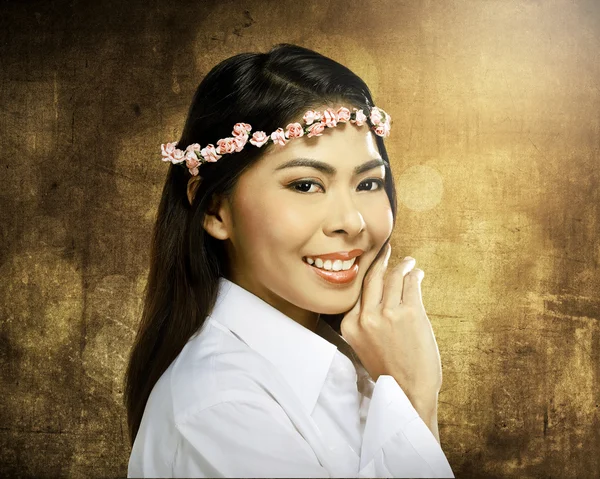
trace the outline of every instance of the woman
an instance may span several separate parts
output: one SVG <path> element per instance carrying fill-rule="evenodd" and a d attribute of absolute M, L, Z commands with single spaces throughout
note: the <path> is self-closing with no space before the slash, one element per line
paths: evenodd
<path fill-rule="evenodd" d="M 126 375 L 126 403 L 132 447 L 128 477 L 454 477 L 439 443 L 437 428 L 437 395 L 441 386 L 441 365 L 436 343 L 420 297 L 423 273 L 408 256 L 384 279 L 390 248 L 388 244 L 396 218 L 395 189 L 383 138 L 389 135 L 392 116 L 374 105 L 368 86 L 346 67 L 309 49 L 282 43 L 267 53 L 243 53 L 225 60 L 210 71 L 196 91 L 180 140 L 162 145 L 163 160 L 171 163 L 156 222 L 144 312 Z"/>

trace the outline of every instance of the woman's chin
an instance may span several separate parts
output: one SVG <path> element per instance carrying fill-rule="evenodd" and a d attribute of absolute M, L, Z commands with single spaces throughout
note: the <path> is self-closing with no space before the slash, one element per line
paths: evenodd
<path fill-rule="evenodd" d="M 346 304 L 332 305 L 333 304 L 324 305 L 313 310 L 314 311 L 320 314 L 327 315 L 331 315 L 344 314 L 348 312 L 353 307 L 355 303 L 344 303 Z"/>

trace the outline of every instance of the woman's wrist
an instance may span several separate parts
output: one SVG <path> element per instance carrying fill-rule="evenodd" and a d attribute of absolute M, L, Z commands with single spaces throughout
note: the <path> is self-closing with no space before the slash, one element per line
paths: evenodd
<path fill-rule="evenodd" d="M 421 418 L 430 430 L 438 442 L 439 444 L 440 442 L 438 426 L 437 403 L 437 393 L 435 397 L 426 399 L 410 399 L 413 406 Z"/>

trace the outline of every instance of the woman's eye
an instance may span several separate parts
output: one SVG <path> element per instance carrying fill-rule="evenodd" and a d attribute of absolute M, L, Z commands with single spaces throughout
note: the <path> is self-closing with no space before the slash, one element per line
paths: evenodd
<path fill-rule="evenodd" d="M 375 184 L 379 187 L 374 189 L 371 188 L 367 188 L 367 191 L 376 191 L 383 188 L 384 184 L 383 180 L 374 178 L 372 178 L 364 181 L 360 184 L 366 184 L 371 185 Z"/>
<path fill-rule="evenodd" d="M 308 181 L 304 180 L 303 181 L 299 181 L 292 184 L 291 187 L 296 189 L 298 191 L 305 192 L 303 193 L 309 192 L 311 186 L 315 185 L 320 186 L 320 184 L 312 181 Z M 299 187 L 305 187 L 307 186 L 309 187 L 305 190 L 306 189 L 302 189 Z"/>
<path fill-rule="evenodd" d="M 303 193 L 309 193 L 312 186 L 319 186 L 322 190 L 323 188 L 320 184 L 314 181 L 306 180 L 302 180 L 293 183 L 289 186 L 292 188 Z M 383 188 L 384 184 L 383 180 L 376 178 L 372 178 L 361 182 L 359 186 L 366 184 L 372 187 L 366 188 L 366 191 L 376 191 Z M 374 184 L 378 185 L 378 188 L 372 188 L 373 183 Z"/>

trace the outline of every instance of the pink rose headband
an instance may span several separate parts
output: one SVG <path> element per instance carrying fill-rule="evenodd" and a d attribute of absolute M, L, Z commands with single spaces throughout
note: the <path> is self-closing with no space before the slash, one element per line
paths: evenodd
<path fill-rule="evenodd" d="M 336 111 L 328 107 L 324 112 L 309 110 L 303 116 L 304 126 L 297 122 L 288 124 L 285 131 L 280 128 L 268 135 L 263 131 L 254 132 L 249 142 L 255 146 L 260 147 L 268 143 L 276 143 L 283 146 L 292 138 L 317 136 L 321 136 L 326 127 L 331 128 L 348 121 L 360 127 L 368 120 L 362 109 L 353 108 L 353 113 L 347 107 L 341 107 Z M 162 161 L 178 164 L 185 163 L 192 176 L 197 176 L 199 172 L 198 167 L 202 164 L 208 162 L 217 162 L 223 155 L 241 151 L 248 141 L 251 125 L 246 123 L 235 123 L 232 133 L 234 136 L 218 140 L 216 149 L 212 143 L 203 148 L 197 143 L 190 144 L 185 151 L 176 148 L 177 142 L 161 144 Z M 380 108 L 372 107 L 369 117 L 371 128 L 378 136 L 385 137 L 390 136 L 391 116 Z"/>

